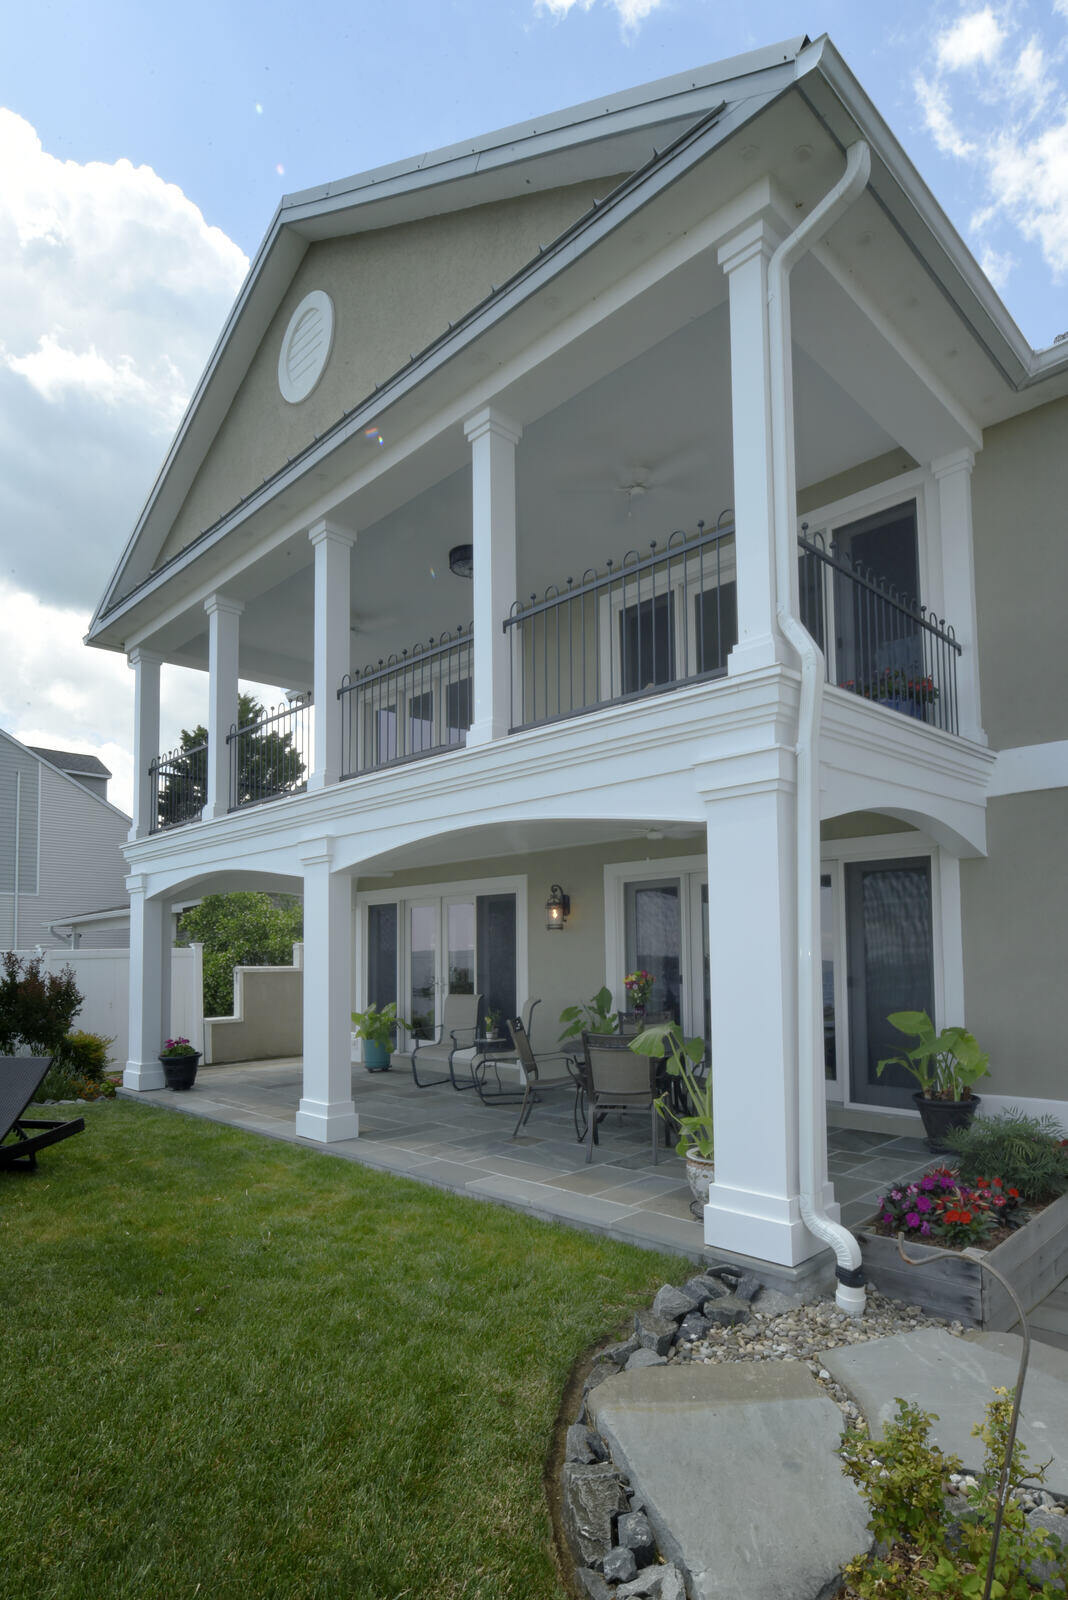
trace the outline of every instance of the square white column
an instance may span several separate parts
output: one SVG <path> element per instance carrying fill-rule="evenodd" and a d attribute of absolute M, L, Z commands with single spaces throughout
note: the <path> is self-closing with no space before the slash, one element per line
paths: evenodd
<path fill-rule="evenodd" d="M 328 839 L 309 844 L 302 854 L 304 889 L 303 1013 L 303 1091 L 294 1126 L 298 1135 L 323 1143 L 358 1137 L 358 1120 L 352 1096 L 351 1033 L 353 946 L 351 878 L 331 872 L 332 846 Z"/>
<path fill-rule="evenodd" d="M 468 418 L 464 428 L 472 450 L 473 634 L 473 721 L 466 740 L 469 747 L 506 736 L 510 723 L 510 643 L 502 626 L 517 596 L 516 446 L 522 433 L 521 427 L 491 406 Z"/>
<path fill-rule="evenodd" d="M 156 819 L 157 785 L 149 766 L 159 755 L 160 696 L 160 670 L 163 657 L 136 647 L 128 651 L 128 662 L 134 673 L 134 768 L 133 817 L 128 836 L 131 840 L 148 836 L 152 831 Z"/>
<path fill-rule="evenodd" d="M 950 624 L 963 650 L 956 663 L 957 685 L 958 730 L 961 735 L 985 745 L 988 741 L 982 725 L 974 567 L 974 545 L 971 484 L 975 457 L 971 449 L 963 449 L 931 463 L 937 486 L 941 540 L 943 601 L 946 623 Z"/>
<path fill-rule="evenodd" d="M 308 776 L 308 790 L 321 789 L 340 780 L 342 752 L 342 707 L 337 695 L 341 680 L 350 671 L 351 584 L 351 554 L 355 536 L 324 520 L 309 529 L 308 537 L 314 548 L 313 723 L 313 764 Z"/>
<path fill-rule="evenodd" d="M 749 222 L 719 248 L 717 258 L 729 280 L 733 461 L 738 640 L 727 661 L 730 676 L 790 660 L 791 654 L 778 629 L 775 567 L 773 477 L 770 388 L 770 341 L 768 311 L 768 263 L 785 231 L 771 215 L 762 215 Z"/>
<path fill-rule="evenodd" d="M 226 738 L 238 719 L 239 619 L 244 607 L 242 602 L 217 594 L 204 601 L 209 621 L 209 699 L 206 803 L 202 814 L 205 820 L 226 815 L 229 809 L 230 793 L 230 751 Z"/>
<path fill-rule="evenodd" d="M 705 794 L 708 856 L 712 1046 L 715 1128 L 715 1179 L 704 1214 L 705 1245 L 793 1267 L 824 1248 L 802 1222 L 799 1194 L 795 871 L 795 757 L 783 746 L 716 764 L 723 789 Z"/>
<path fill-rule="evenodd" d="M 160 900 L 146 897 L 144 875 L 132 875 L 125 880 L 130 897 L 129 1001 L 129 1056 L 123 1074 L 123 1087 L 135 1090 L 150 1090 L 164 1087 L 164 1072 L 158 1056 L 169 1030 L 170 1015 L 169 994 L 170 935 L 171 921 L 168 907 Z"/>

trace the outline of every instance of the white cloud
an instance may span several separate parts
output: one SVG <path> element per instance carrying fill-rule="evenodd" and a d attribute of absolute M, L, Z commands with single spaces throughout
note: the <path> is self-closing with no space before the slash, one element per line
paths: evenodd
<path fill-rule="evenodd" d="M 178 189 L 150 169 L 121 159 L 113 163 L 61 161 L 47 153 L 29 122 L 0 107 L 0 426 L 0 526 L 5 532 L 0 578 L 55 602 L 91 611 L 124 544 L 248 262 L 240 249 Z"/>
<path fill-rule="evenodd" d="M 615 10 L 619 18 L 623 32 L 629 34 L 636 32 L 642 22 L 663 4 L 666 0 L 601 0 L 601 4 Z M 546 11 L 556 18 L 564 18 L 576 9 L 586 13 L 591 10 L 597 0 L 535 0 L 536 9 Z"/>
<path fill-rule="evenodd" d="M 1001 287 L 1019 262 L 1011 246 L 1026 243 L 1037 247 L 1056 280 L 1068 275 L 1068 85 L 1056 76 L 1065 72 L 1064 46 L 1033 32 L 1023 36 L 1019 8 L 999 10 L 988 6 L 967 10 L 934 38 L 928 69 L 916 73 L 912 84 L 924 123 L 940 152 L 972 166 L 981 187 L 981 202 L 972 210 L 970 239 L 996 287 Z M 1068 0 L 1055 0 L 1053 10 L 1068 19 Z"/>
<path fill-rule="evenodd" d="M 979 11 L 964 15 L 940 34 L 936 42 L 936 53 L 939 66 L 951 71 L 974 66 L 980 62 L 989 65 L 995 60 L 1005 39 L 1005 32 L 990 6 Z"/>

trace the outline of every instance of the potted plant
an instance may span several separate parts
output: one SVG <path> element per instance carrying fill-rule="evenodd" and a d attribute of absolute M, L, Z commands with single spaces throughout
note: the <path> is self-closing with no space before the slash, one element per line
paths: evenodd
<path fill-rule="evenodd" d="M 483 1037 L 488 1041 L 496 1041 L 499 1036 L 500 1013 L 492 1009 L 488 1009 L 484 1012 L 483 1023 Z"/>
<path fill-rule="evenodd" d="M 921 671 L 908 670 L 900 667 L 888 667 L 862 687 L 862 694 L 867 698 L 919 720 L 926 720 L 926 707 L 938 699 L 939 691 L 932 678 Z"/>
<path fill-rule="evenodd" d="M 679 1130 L 676 1153 L 685 1159 L 688 1182 L 695 1199 L 707 1204 L 710 1186 L 714 1180 L 714 1136 L 711 1071 L 697 1075 L 706 1058 L 705 1040 L 699 1038 L 685 1039 L 677 1022 L 644 1029 L 628 1046 L 632 1051 L 665 1061 L 667 1075 L 680 1081 L 689 1112 L 682 1112 L 671 1104 L 670 1092 L 666 1091 L 655 1101 L 658 1114 Z"/>
<path fill-rule="evenodd" d="M 928 1013 L 907 1011 L 890 1014 L 887 1019 L 894 1029 L 917 1040 L 913 1047 L 878 1062 L 876 1071 L 880 1076 L 888 1065 L 903 1067 L 920 1086 L 912 1096 L 922 1117 L 929 1150 L 945 1154 L 949 1147 L 943 1142 L 949 1130 L 968 1125 L 981 1103 L 981 1098 L 972 1092 L 972 1084 L 989 1073 L 988 1055 L 981 1051 L 973 1035 L 961 1027 L 947 1027 L 937 1034 Z"/>
<path fill-rule="evenodd" d="M 364 1042 L 363 1059 L 366 1069 L 370 1072 L 390 1070 L 396 1028 L 400 1026 L 412 1032 L 412 1025 L 398 1016 L 396 1002 L 390 1002 L 380 1009 L 372 1002 L 364 1012 L 351 1012 L 355 1035 Z"/>
<path fill-rule="evenodd" d="M 645 1014 L 655 981 L 654 976 L 644 969 L 639 969 L 625 976 L 624 985 L 630 1006 L 636 1018 L 641 1019 Z"/>
<path fill-rule="evenodd" d="M 159 1056 L 164 1072 L 166 1087 L 174 1091 L 191 1089 L 195 1081 L 200 1054 L 184 1036 L 165 1041 Z"/>
<path fill-rule="evenodd" d="M 565 1026 L 559 1037 L 559 1044 L 578 1036 L 584 1031 L 598 1034 L 615 1033 L 618 1028 L 618 1019 L 612 1007 L 612 995 L 608 986 L 603 987 L 587 1002 L 568 1006 L 560 1014 L 560 1020 Z"/>

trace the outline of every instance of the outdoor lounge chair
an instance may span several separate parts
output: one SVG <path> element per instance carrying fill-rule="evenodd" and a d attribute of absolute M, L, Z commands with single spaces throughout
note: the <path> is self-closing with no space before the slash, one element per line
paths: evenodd
<path fill-rule="evenodd" d="M 524 1087 L 521 1111 L 512 1135 L 515 1139 L 527 1120 L 540 1093 L 559 1088 L 569 1089 L 577 1096 L 580 1081 L 574 1057 L 562 1052 L 557 1052 L 536 1056 L 530 1043 L 529 1035 L 522 1019 L 517 1018 L 509 1020 L 508 1027 L 515 1049 Z"/>
<path fill-rule="evenodd" d="M 478 1021 L 482 1004 L 482 996 L 474 994 L 448 994 L 444 1003 L 442 1022 L 432 1040 L 415 1039 L 410 1056 L 413 1078 L 417 1087 L 429 1087 L 448 1082 L 457 1090 L 477 1087 L 472 1076 L 468 1082 L 459 1083 L 454 1072 L 457 1061 L 469 1070 L 475 1056 Z M 435 1074 L 421 1080 L 420 1070 Z"/>
<path fill-rule="evenodd" d="M 658 1121 L 655 1103 L 659 1093 L 657 1079 L 659 1063 L 652 1058 L 630 1051 L 628 1036 L 619 1034 L 595 1034 L 582 1031 L 584 1057 L 580 1064 L 581 1082 L 580 1099 L 585 1103 L 587 1163 L 592 1161 L 593 1145 L 598 1142 L 597 1123 L 609 1112 L 649 1111 L 651 1122 L 653 1162 L 658 1160 Z"/>
<path fill-rule="evenodd" d="M 84 1130 L 84 1120 L 80 1117 L 65 1121 L 27 1119 L 22 1115 L 52 1064 L 51 1057 L 30 1056 L 26 1057 L 2 1056 L 0 1060 L 0 1167 L 9 1167 L 24 1162 L 28 1168 L 36 1168 L 36 1151 Z M 10 1133 L 14 1135 L 12 1142 L 4 1143 Z"/>

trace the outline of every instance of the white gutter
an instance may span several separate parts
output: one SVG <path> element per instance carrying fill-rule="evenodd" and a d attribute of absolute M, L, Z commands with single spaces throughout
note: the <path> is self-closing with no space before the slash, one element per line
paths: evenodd
<path fill-rule="evenodd" d="M 859 140 L 849 147 L 843 177 L 775 252 L 769 264 L 768 296 L 774 524 L 779 628 L 801 660 L 801 689 L 797 741 L 797 850 L 796 881 L 800 1206 L 805 1225 L 836 1252 L 837 1305 L 854 1317 L 863 1314 L 866 1302 L 859 1243 L 846 1228 L 827 1217 L 820 1180 L 826 1146 L 826 1113 L 821 1051 L 822 1019 L 819 955 L 819 815 L 818 744 L 824 682 L 824 656 L 791 606 L 797 587 L 796 480 L 790 299 L 790 275 L 795 264 L 864 192 L 871 171 L 869 145 Z"/>

